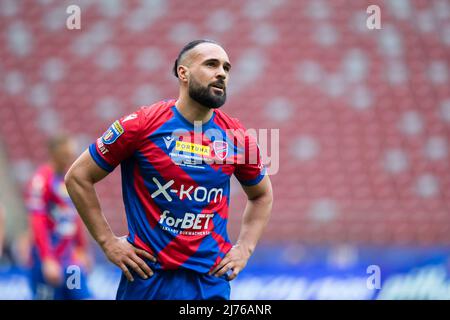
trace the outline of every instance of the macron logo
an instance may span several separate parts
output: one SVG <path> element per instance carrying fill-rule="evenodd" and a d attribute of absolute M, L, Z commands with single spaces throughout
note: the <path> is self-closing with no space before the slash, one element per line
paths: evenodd
<path fill-rule="evenodd" d="M 168 137 L 164 137 L 163 139 L 165 143 L 167 149 L 169 148 L 172 143 L 172 141 L 175 139 L 171 136 L 166 136 Z"/>

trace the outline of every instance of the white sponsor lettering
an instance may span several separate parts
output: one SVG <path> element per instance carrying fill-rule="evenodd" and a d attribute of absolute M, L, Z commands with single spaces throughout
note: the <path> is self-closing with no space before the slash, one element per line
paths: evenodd
<path fill-rule="evenodd" d="M 187 199 L 191 201 L 204 202 L 205 200 L 209 202 L 214 201 L 214 203 L 221 202 L 223 195 L 223 188 L 213 188 L 209 190 L 207 188 L 200 186 L 194 188 L 194 186 L 190 186 L 186 187 L 183 183 L 180 187 L 180 190 L 170 188 L 175 182 L 173 179 L 163 185 L 159 181 L 159 180 L 154 177 L 152 179 L 158 188 L 159 189 L 151 194 L 151 197 L 154 198 L 161 194 L 165 197 L 167 201 L 172 202 L 173 200 L 172 196 L 169 193 L 177 194 L 180 200 Z"/>
<path fill-rule="evenodd" d="M 171 211 L 165 210 L 161 216 L 159 222 L 161 224 L 165 223 L 168 227 L 172 227 L 182 229 L 202 230 L 207 230 L 209 226 L 209 220 L 215 215 L 211 214 L 203 214 L 185 213 L 182 218 L 175 218 L 169 215 Z"/>
<path fill-rule="evenodd" d="M 160 194 L 162 193 L 167 200 L 171 202 L 172 200 L 171 196 L 167 193 L 166 189 L 168 189 L 174 182 L 174 180 L 172 180 L 166 183 L 164 186 L 160 184 L 160 182 L 155 178 L 152 179 L 158 187 L 158 190 L 153 193 L 152 193 L 151 197 L 154 198 Z"/>
<path fill-rule="evenodd" d="M 97 145 L 99 149 L 99 150 L 103 155 L 109 152 L 109 151 L 105 146 L 103 142 L 102 143 L 101 139 L 98 139 L 97 141 Z"/>

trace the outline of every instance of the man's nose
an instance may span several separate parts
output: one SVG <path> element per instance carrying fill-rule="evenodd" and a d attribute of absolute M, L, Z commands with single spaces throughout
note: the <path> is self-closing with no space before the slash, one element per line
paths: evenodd
<path fill-rule="evenodd" d="M 219 79 L 225 80 L 227 75 L 226 74 L 225 69 L 224 71 L 223 67 L 221 67 L 216 74 L 216 77 Z"/>

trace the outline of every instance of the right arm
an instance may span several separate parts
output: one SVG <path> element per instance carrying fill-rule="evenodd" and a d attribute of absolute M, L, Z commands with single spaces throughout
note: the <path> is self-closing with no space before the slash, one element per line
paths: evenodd
<path fill-rule="evenodd" d="M 155 262 L 155 258 L 147 252 L 134 247 L 123 237 L 116 237 L 112 231 L 101 209 L 98 198 L 95 191 L 94 184 L 98 182 L 108 175 L 108 172 L 99 167 L 92 158 L 87 149 L 72 165 L 65 177 L 65 183 L 69 194 L 80 216 L 94 239 L 100 246 L 109 260 L 115 264 L 122 270 L 130 282 L 134 280 L 128 268 L 130 267 L 143 278 L 153 275 L 153 272 L 139 255 Z"/>

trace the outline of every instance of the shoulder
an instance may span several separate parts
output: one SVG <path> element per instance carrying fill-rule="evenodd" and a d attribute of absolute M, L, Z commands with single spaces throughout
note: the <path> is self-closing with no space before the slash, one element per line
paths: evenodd
<path fill-rule="evenodd" d="M 158 126 L 158 124 L 166 121 L 172 117 L 172 112 L 171 107 L 175 102 L 175 100 L 163 100 L 147 106 L 141 106 L 135 111 L 130 114 L 124 116 L 117 121 L 118 125 L 118 131 L 117 136 L 121 135 L 122 133 L 126 133 L 127 135 L 144 131 L 147 131 Z"/>
<path fill-rule="evenodd" d="M 214 121 L 217 125 L 223 129 L 245 129 L 241 122 L 236 118 L 230 116 L 224 112 L 220 110 L 216 109 L 218 110 L 215 110 L 215 116 Z"/>
<path fill-rule="evenodd" d="M 129 119 L 133 120 L 136 118 L 135 122 L 140 126 L 140 130 L 147 130 L 158 127 L 165 122 L 169 120 L 173 116 L 173 112 L 171 108 L 177 100 L 171 99 L 169 100 L 164 100 L 160 101 L 148 106 L 141 106 L 138 110 L 131 114 L 121 119 L 122 124 Z"/>
<path fill-rule="evenodd" d="M 215 110 L 216 114 L 214 120 L 217 125 L 229 135 L 236 139 L 237 146 L 243 146 L 247 147 L 249 144 L 252 148 L 257 145 L 257 141 L 255 136 L 253 130 L 249 130 L 243 125 L 239 119 L 232 117 L 228 115 L 224 112 L 220 110 Z"/>
<path fill-rule="evenodd" d="M 169 100 L 165 100 L 159 101 L 151 105 L 147 106 L 141 106 L 136 112 L 137 114 L 145 120 L 151 120 L 162 116 L 165 114 L 171 113 L 171 106 L 173 106 L 174 105 L 176 100 L 172 99 L 167 99 Z"/>

